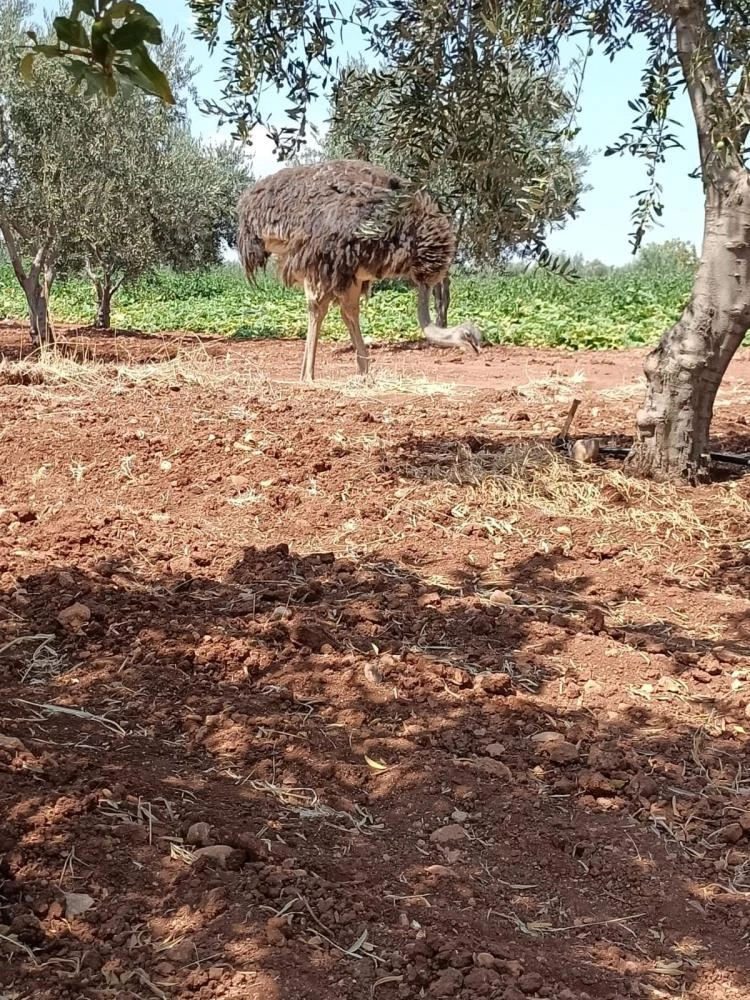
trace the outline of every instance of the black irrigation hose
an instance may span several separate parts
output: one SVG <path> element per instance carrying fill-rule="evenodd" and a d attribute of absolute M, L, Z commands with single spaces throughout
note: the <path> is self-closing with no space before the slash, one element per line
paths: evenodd
<path fill-rule="evenodd" d="M 720 462 L 743 466 L 750 467 L 750 455 L 741 455 L 729 453 L 707 453 L 712 462 Z M 631 449 L 627 448 L 599 446 L 599 454 L 615 457 L 624 458 L 628 456 Z"/>

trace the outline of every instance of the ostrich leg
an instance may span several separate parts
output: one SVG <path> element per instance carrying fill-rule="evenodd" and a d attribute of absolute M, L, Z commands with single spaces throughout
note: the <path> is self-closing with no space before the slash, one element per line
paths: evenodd
<path fill-rule="evenodd" d="M 359 320 L 360 316 L 360 308 L 361 286 L 355 284 L 344 293 L 338 297 L 342 317 L 350 336 L 356 355 L 358 371 L 360 375 L 367 375 L 369 368 L 369 361 L 368 350 L 361 333 Z"/>
<path fill-rule="evenodd" d="M 331 296 L 327 294 L 318 294 L 309 286 L 305 283 L 305 292 L 308 309 L 308 325 L 302 366 L 301 381 L 312 382 L 314 379 L 315 357 L 319 334 L 330 304 Z"/>

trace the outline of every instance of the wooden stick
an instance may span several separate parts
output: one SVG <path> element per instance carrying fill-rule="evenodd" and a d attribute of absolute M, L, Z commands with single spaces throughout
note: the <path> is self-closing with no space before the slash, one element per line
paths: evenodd
<path fill-rule="evenodd" d="M 567 437 L 568 432 L 581 401 L 575 397 L 572 402 L 557 440 L 564 441 Z"/>

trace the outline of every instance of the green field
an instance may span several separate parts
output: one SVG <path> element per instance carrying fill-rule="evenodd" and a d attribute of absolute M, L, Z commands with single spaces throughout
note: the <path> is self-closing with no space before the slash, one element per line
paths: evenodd
<path fill-rule="evenodd" d="M 616 348 L 653 342 L 677 317 L 688 296 L 693 276 L 688 268 L 645 269 L 636 266 L 605 270 L 602 274 L 584 274 L 573 284 L 543 272 L 454 278 L 451 322 L 467 318 L 478 323 L 488 342 L 535 346 L 561 346 L 575 348 Z M 116 327 L 154 332 L 180 330 L 252 339 L 305 336 L 306 309 L 302 293 L 281 287 L 272 275 L 263 275 L 253 288 L 247 284 L 238 266 L 227 266 L 185 274 L 159 272 L 122 289 L 113 303 L 112 325 Z M 418 336 L 414 292 L 407 288 L 381 286 L 363 306 L 363 334 L 378 340 L 398 339 Z M 57 321 L 87 324 L 94 319 L 94 295 L 90 283 L 74 278 L 58 281 L 52 292 L 52 314 Z M 0 266 L 0 318 L 20 318 L 25 315 L 23 295 L 8 266 Z M 332 309 L 326 324 L 325 335 L 337 338 L 347 336 L 337 311 Z"/>

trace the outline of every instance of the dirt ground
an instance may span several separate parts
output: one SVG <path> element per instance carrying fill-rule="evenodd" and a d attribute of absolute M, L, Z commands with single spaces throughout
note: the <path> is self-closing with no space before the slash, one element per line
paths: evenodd
<path fill-rule="evenodd" d="M 579 468 L 547 450 L 574 396 L 583 400 L 573 430 L 626 442 L 642 391 L 642 351 L 585 353 L 493 348 L 467 359 L 429 349 L 376 349 L 370 386 L 357 383 L 352 352 L 323 344 L 315 389 L 296 385 L 303 345 L 67 332 L 56 359 L 23 359 L 26 333 L 7 324 L 0 329 L 0 684 L 0 999 L 345 1000 L 429 997 L 576 1000 L 683 997 L 693 1000 L 746 1000 L 750 992 L 750 479 L 727 473 L 700 490 L 634 482 L 618 466 Z M 717 449 L 750 451 L 750 351 L 742 351 L 721 390 L 714 425 Z"/>

